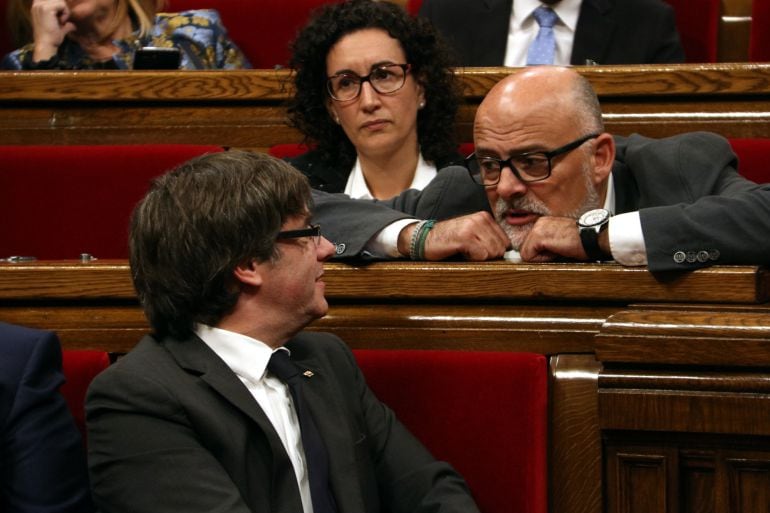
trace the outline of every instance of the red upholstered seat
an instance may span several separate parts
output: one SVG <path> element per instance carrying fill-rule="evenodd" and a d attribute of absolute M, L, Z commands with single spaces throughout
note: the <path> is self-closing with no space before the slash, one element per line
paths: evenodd
<path fill-rule="evenodd" d="M 770 61 L 770 2 L 767 0 L 753 0 L 752 5 L 752 18 L 750 34 L 749 53 L 749 59 L 753 62 L 766 62 Z"/>
<path fill-rule="evenodd" d="M 238 45 L 250 61 L 253 67 L 271 69 L 277 66 L 287 66 L 290 55 L 288 45 L 295 37 L 297 32 L 307 21 L 309 14 L 314 8 L 327 3 L 333 3 L 339 0 L 252 0 L 168 0 L 164 11 L 175 12 L 192 9 L 215 9 L 219 12 L 232 40 Z"/>
<path fill-rule="evenodd" d="M 110 361 L 108 353 L 101 351 L 79 350 L 66 350 L 62 351 L 63 359 L 63 371 L 66 381 L 59 390 L 64 397 L 80 431 L 84 437 L 86 432 L 84 406 L 85 398 L 88 387 L 95 376 L 110 365 Z"/>
<path fill-rule="evenodd" d="M 770 183 L 770 138 L 736 138 L 730 139 L 730 143 L 738 158 L 738 169 L 740 174 L 753 181 L 760 183 Z"/>
<path fill-rule="evenodd" d="M 408 350 L 355 350 L 354 354 L 370 387 L 381 400 L 394 410 L 402 422 L 422 441 L 435 457 L 449 462 L 465 477 L 482 513 L 545 513 L 547 509 L 547 370 L 544 356 L 529 353 Z"/>
<path fill-rule="evenodd" d="M 310 150 L 310 148 L 304 144 L 296 144 L 289 143 L 285 144 L 279 144 L 271 146 L 268 151 L 269 154 L 275 157 L 280 158 L 296 157 Z"/>
<path fill-rule="evenodd" d="M 148 145 L 144 146 L 0 146 L 0 191 L 4 191 L 0 207 L 0 258 L 13 255 L 34 256 L 40 259 L 76 259 L 82 253 L 89 253 L 98 258 L 127 258 L 128 221 L 135 203 L 144 195 L 152 178 L 197 155 L 223 150 L 216 146 L 180 145 Z"/>
<path fill-rule="evenodd" d="M 665 0 L 675 9 L 677 29 L 685 52 L 686 62 L 692 63 L 709 62 L 716 62 L 718 57 L 719 25 L 721 14 L 720 0 Z"/>

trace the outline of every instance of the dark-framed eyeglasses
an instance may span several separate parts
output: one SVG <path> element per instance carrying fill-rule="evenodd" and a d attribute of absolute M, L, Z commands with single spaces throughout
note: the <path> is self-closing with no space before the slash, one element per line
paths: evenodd
<path fill-rule="evenodd" d="M 316 224 L 303 229 L 281 231 L 276 235 L 276 239 L 278 242 L 288 239 L 307 237 L 311 237 L 316 246 L 320 245 L 322 235 L 321 230 L 321 225 Z"/>
<path fill-rule="evenodd" d="M 474 181 L 486 187 L 492 187 L 499 183 L 503 168 L 508 167 L 521 182 L 535 182 L 547 179 L 552 173 L 552 159 L 560 155 L 565 154 L 577 148 L 589 140 L 597 138 L 600 134 L 595 133 L 584 136 L 556 149 L 549 151 L 535 151 L 512 156 L 505 160 L 486 156 L 479 156 L 474 153 L 465 158 L 465 165 Z"/>
<path fill-rule="evenodd" d="M 404 86 L 407 74 L 411 68 L 411 64 L 386 64 L 373 67 L 368 75 L 363 77 L 351 72 L 342 72 L 329 77 L 326 84 L 328 92 L 331 98 L 337 101 L 351 101 L 359 96 L 364 82 L 369 82 L 373 89 L 380 94 L 390 94 L 396 92 Z"/>

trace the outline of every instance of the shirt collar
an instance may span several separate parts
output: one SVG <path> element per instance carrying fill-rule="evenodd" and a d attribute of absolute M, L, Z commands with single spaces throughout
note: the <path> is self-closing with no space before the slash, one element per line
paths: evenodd
<path fill-rule="evenodd" d="M 374 199 L 366 183 L 360 163 L 360 159 L 357 158 L 354 166 L 349 176 L 344 193 L 355 199 Z M 431 163 L 426 162 L 421 154 L 418 154 L 418 161 L 414 176 L 409 188 L 421 190 L 430 183 L 437 173 L 436 167 Z"/>
<path fill-rule="evenodd" d="M 607 190 L 605 200 L 603 207 L 605 210 L 609 211 L 611 216 L 615 214 L 616 201 L 615 197 L 614 184 L 614 178 L 611 172 L 608 177 Z"/>
<path fill-rule="evenodd" d="M 559 18 L 559 22 L 574 32 L 576 28 L 582 0 L 562 0 L 554 6 L 550 6 Z M 513 9 L 514 29 L 520 29 L 524 23 L 536 23 L 532 15 L 535 10 L 543 4 L 538 0 L 514 0 Z"/>
<path fill-rule="evenodd" d="M 287 348 L 282 347 L 274 350 L 266 344 L 256 339 L 234 332 L 201 324 L 195 324 L 195 332 L 225 363 L 232 371 L 242 379 L 256 383 L 263 379 L 269 361 L 274 351 L 282 350 L 290 352 Z"/>

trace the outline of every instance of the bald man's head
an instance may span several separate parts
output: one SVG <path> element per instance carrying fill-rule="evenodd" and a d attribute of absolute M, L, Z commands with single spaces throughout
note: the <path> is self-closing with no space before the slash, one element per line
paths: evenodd
<path fill-rule="evenodd" d="M 589 82 L 572 69 L 548 66 L 527 68 L 503 79 L 492 88 L 478 107 L 474 123 L 475 168 L 481 182 L 485 183 L 488 199 L 498 221 L 509 236 L 515 249 L 525 239 L 537 218 L 543 216 L 578 217 L 585 211 L 601 206 L 606 193 L 607 181 L 614 159 L 614 143 L 612 137 L 604 131 L 598 99 Z"/>

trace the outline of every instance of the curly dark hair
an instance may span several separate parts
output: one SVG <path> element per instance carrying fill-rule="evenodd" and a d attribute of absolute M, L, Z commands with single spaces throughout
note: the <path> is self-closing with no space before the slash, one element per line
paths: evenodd
<path fill-rule="evenodd" d="M 454 123 L 460 97 L 458 83 L 451 68 L 452 52 L 427 19 L 413 18 L 400 6 L 387 1 L 365 0 L 350 0 L 342 3 L 328 4 L 316 10 L 291 45 L 292 53 L 290 64 L 294 71 L 295 97 L 290 101 L 288 112 L 290 123 L 304 134 L 306 143 L 317 146 L 323 161 L 351 168 L 356 160 L 356 150 L 340 126 L 332 121 L 326 108 L 327 94 L 326 57 L 330 50 L 343 36 L 362 29 L 375 28 L 385 30 L 390 36 L 399 41 L 412 68 L 413 77 L 424 87 L 426 106 L 418 112 L 418 141 L 424 158 L 439 165 L 457 152 L 454 134 Z"/>

